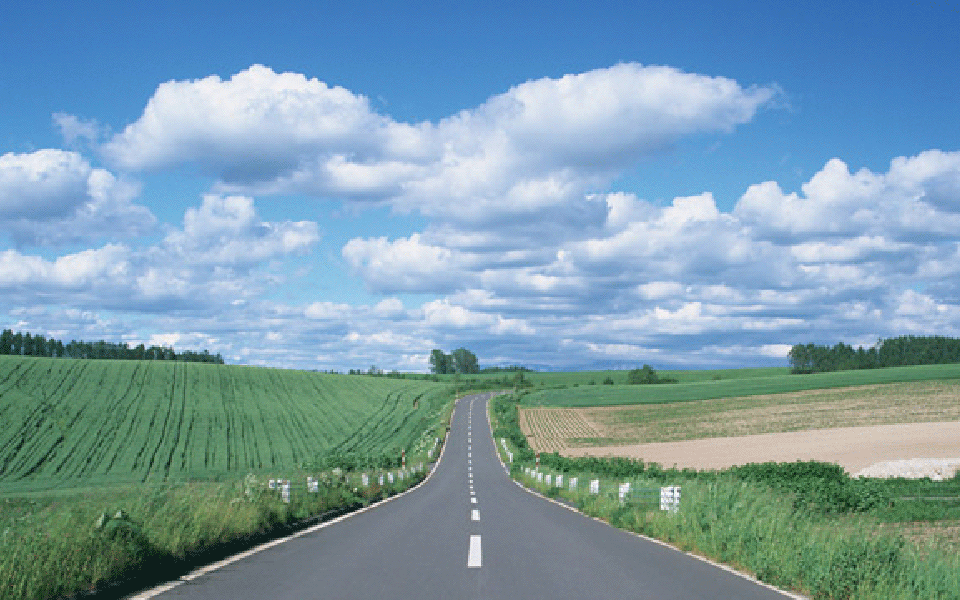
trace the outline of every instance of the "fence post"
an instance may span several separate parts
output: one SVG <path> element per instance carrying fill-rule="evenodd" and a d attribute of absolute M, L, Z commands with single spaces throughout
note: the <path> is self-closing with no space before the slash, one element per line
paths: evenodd
<path fill-rule="evenodd" d="M 590 493 L 595 495 L 599 494 L 599 479 L 594 479 L 590 481 Z"/>
<path fill-rule="evenodd" d="M 630 483 L 626 482 L 619 485 L 619 500 L 622 505 L 625 501 L 628 495 L 630 490 Z"/>

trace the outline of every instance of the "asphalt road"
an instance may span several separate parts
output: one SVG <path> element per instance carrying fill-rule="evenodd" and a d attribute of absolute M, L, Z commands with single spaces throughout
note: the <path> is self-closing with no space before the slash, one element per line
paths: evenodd
<path fill-rule="evenodd" d="M 786 596 L 697 559 L 590 519 L 522 490 L 507 475 L 496 457 L 485 409 L 490 393 L 463 398 L 457 404 L 448 443 L 431 479 L 408 494 L 331 525 L 247 557 L 153 596 L 162 599 L 363 599 L 511 599 L 523 598 L 576 599 L 782 599 Z"/>

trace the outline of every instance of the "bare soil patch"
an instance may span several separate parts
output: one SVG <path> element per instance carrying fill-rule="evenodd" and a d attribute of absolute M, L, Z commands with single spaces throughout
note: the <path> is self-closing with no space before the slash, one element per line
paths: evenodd
<path fill-rule="evenodd" d="M 920 457 L 960 456 L 960 422 L 936 422 L 825 429 L 744 436 L 629 445 L 568 448 L 562 453 L 569 456 L 624 456 L 681 468 L 716 469 L 753 462 L 792 462 L 798 460 L 815 460 L 839 464 L 852 474 L 878 462 Z"/>

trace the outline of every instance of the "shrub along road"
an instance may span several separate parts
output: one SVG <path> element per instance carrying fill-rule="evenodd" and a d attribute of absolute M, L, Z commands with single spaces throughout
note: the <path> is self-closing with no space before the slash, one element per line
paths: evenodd
<path fill-rule="evenodd" d="M 318 530 L 264 550 L 159 593 L 139 597 L 202 599 L 319 598 L 358 599 L 405 598 L 431 599 L 462 598 L 506 599 L 523 598 L 566 598 L 783 599 L 785 595 L 677 551 L 624 532 L 526 492 L 508 477 L 496 456 L 486 415 L 486 405 L 491 393 L 462 398 L 457 405 L 448 442 L 441 459 L 430 479 L 408 494 Z"/>

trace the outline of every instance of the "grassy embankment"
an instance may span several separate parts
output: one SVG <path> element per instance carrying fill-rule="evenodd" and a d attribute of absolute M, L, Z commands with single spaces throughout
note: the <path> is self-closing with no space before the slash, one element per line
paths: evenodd
<path fill-rule="evenodd" d="M 613 459 L 570 459 L 545 454 L 539 473 L 565 476 L 562 486 L 547 485 L 524 472 L 533 467 L 532 455 L 518 426 L 515 398 L 492 403 L 496 436 L 508 439 L 515 458 L 512 473 L 518 479 L 548 495 L 564 497 L 586 513 L 606 519 L 613 525 L 667 541 L 683 549 L 727 563 L 776 585 L 821 598 L 960 598 L 960 568 L 954 531 L 960 519 L 960 478 L 945 482 L 896 480 L 866 481 L 851 479 L 836 468 L 820 463 L 756 467 L 713 473 L 664 469 L 656 465 Z M 614 400 L 651 403 L 653 392 L 667 392 L 666 402 L 700 402 L 733 394 L 731 389 L 769 395 L 781 391 L 956 378 L 960 369 L 954 365 L 796 377 L 767 377 L 762 381 L 711 381 L 700 384 L 615 388 L 594 390 L 570 389 L 552 393 L 531 392 L 522 401 L 542 405 L 556 397 L 556 404 L 584 406 L 587 396 L 612 405 Z M 681 511 L 677 514 L 659 512 L 656 491 L 660 485 L 682 485 Z M 717 402 L 712 413 L 699 404 L 701 421 L 722 420 L 723 402 Z M 630 481 L 633 492 L 622 505 L 617 494 L 619 484 Z M 587 480 L 600 479 L 601 494 L 589 494 Z M 578 477 L 578 488 L 569 490 L 570 477 Z"/>
<path fill-rule="evenodd" d="M 348 510 L 409 487 L 424 475 L 409 472 L 399 481 L 400 452 L 405 451 L 410 466 L 426 461 L 437 437 L 442 437 L 452 405 L 449 386 L 427 382 L 191 363 L 104 361 L 0 357 L 0 409 L 5 425 L 0 434 L 0 598 L 54 598 L 133 578 L 131 587 L 180 573 L 192 566 L 282 532 L 308 518 Z M 292 481 L 291 503 L 282 502 L 278 491 L 267 489 L 268 478 Z M 359 474 L 331 470 L 339 464 L 365 469 L 371 485 L 362 487 Z M 377 475 L 391 471 L 398 480 L 379 486 Z M 318 493 L 307 492 L 307 476 L 320 479 Z"/>

